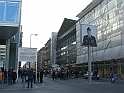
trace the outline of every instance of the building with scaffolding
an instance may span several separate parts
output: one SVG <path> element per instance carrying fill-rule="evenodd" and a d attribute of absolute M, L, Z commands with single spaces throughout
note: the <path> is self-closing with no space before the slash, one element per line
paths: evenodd
<path fill-rule="evenodd" d="M 97 45 L 99 46 L 92 48 L 92 71 L 95 69 L 97 69 L 101 77 L 108 77 L 109 73 L 113 70 L 115 74 L 124 74 L 124 29 L 124 0 L 93 0 L 85 9 L 80 12 L 77 16 L 79 19 L 77 23 L 76 24 L 76 31 L 77 49 L 77 60 L 76 62 L 77 66 L 81 66 L 81 68 L 83 71 L 87 71 L 88 69 L 88 54 L 87 47 L 82 47 L 80 43 L 80 24 L 88 24 L 97 26 L 97 34 L 98 40 Z"/>

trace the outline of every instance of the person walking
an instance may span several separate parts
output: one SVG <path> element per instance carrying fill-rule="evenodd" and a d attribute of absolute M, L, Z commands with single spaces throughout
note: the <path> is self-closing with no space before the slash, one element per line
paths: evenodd
<path fill-rule="evenodd" d="M 13 77 L 12 69 L 9 69 L 8 74 L 8 84 L 10 85 L 11 84 L 12 86 L 12 75 Z"/>
<path fill-rule="evenodd" d="M 7 83 L 7 70 L 5 68 L 4 73 L 4 84 Z"/>
<path fill-rule="evenodd" d="M 25 83 L 26 82 L 27 72 L 24 68 L 22 71 L 21 78 L 22 76 L 22 83 Z"/>
<path fill-rule="evenodd" d="M 40 83 L 43 83 L 43 70 L 41 68 L 40 73 Z"/>
<path fill-rule="evenodd" d="M 29 69 L 27 73 L 28 79 L 28 84 L 27 88 L 29 88 L 29 84 L 31 84 L 31 88 L 33 88 L 33 82 L 32 84 L 33 80 L 33 73 L 32 69 Z"/>
<path fill-rule="evenodd" d="M 39 82 L 39 78 L 40 74 L 39 76 L 39 71 L 37 71 L 37 82 Z"/>
<path fill-rule="evenodd" d="M 13 70 L 12 74 L 13 72 L 12 76 L 13 84 L 15 84 L 15 79 L 16 81 L 17 75 L 16 70 Z"/>
<path fill-rule="evenodd" d="M 53 81 L 55 78 L 55 70 L 53 70 L 52 75 Z"/>
<path fill-rule="evenodd" d="M 96 80 L 97 82 L 97 78 L 98 72 L 96 69 L 93 74 L 95 82 Z"/>
<path fill-rule="evenodd" d="M 114 73 L 115 72 L 111 71 L 111 76 L 110 74 L 111 82 L 111 83 L 115 82 L 115 78 Z"/>
<path fill-rule="evenodd" d="M 18 71 L 18 76 L 20 79 L 22 71 L 20 68 Z"/>

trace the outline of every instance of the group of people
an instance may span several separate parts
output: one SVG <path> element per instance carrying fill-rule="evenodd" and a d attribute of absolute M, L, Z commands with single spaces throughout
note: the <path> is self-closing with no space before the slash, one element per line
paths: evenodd
<path fill-rule="evenodd" d="M 37 75 L 37 83 L 38 82 L 42 83 L 43 81 L 43 69 L 40 69 L 40 71 L 37 71 L 37 74 L 36 71 L 33 69 L 20 69 L 19 68 L 18 73 L 16 71 L 15 69 L 11 68 L 7 71 L 6 68 L 3 72 L 3 78 L 4 84 L 7 84 L 8 82 L 9 85 L 16 84 L 17 76 L 17 74 L 18 74 L 18 78 L 20 78 L 22 83 L 26 83 L 27 81 L 27 87 L 28 89 L 30 85 L 31 89 L 33 87 L 33 83 L 35 83 L 36 81 L 36 73 Z"/>
<path fill-rule="evenodd" d="M 59 77 L 61 80 L 65 80 L 69 78 L 70 79 L 72 77 L 78 78 L 83 76 L 83 72 L 78 70 L 73 70 L 61 69 L 62 70 L 55 69 L 57 70 L 53 70 L 52 73 L 52 78 L 53 80 L 57 80 Z"/>
<path fill-rule="evenodd" d="M 22 81 L 22 83 L 24 83 L 28 82 L 27 88 L 29 88 L 29 85 L 32 89 L 33 85 L 33 81 L 35 84 L 36 80 L 36 75 L 37 73 L 37 81 L 41 83 L 43 82 L 43 72 L 42 68 L 39 73 L 39 71 L 36 73 L 37 72 L 33 69 L 29 69 L 25 70 L 27 69 L 21 69 L 23 70 L 19 70 L 19 77 L 21 77 Z"/>
<path fill-rule="evenodd" d="M 16 83 L 17 75 L 16 70 L 12 68 L 11 67 L 8 71 L 5 69 L 3 74 L 4 80 L 4 84 L 8 82 L 9 85 L 15 84 Z"/>
<path fill-rule="evenodd" d="M 57 80 L 59 78 L 61 80 L 65 80 L 72 77 L 72 76 L 76 78 L 83 77 L 83 72 L 81 71 L 76 70 L 74 71 L 65 69 L 61 70 L 55 69 L 57 70 L 53 70 L 52 73 L 52 78 L 53 80 Z M 100 77 L 98 73 L 98 70 L 94 70 L 94 72 L 92 76 L 94 77 L 92 79 L 96 81 L 99 80 L 99 76 Z M 115 76 L 113 71 L 111 71 L 110 76 L 111 82 L 115 82 Z"/>

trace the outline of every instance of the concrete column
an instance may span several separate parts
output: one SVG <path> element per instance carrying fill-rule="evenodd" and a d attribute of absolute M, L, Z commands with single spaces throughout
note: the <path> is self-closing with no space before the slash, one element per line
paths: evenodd
<path fill-rule="evenodd" d="M 9 53 L 10 49 L 10 39 L 6 39 L 6 52 L 5 65 L 5 70 L 6 68 L 8 72 L 9 66 L 9 55 L 10 51 Z"/>
<path fill-rule="evenodd" d="M 20 28 L 16 34 L 16 54 L 15 63 L 15 67 L 17 75 L 17 83 L 18 81 L 18 77 L 19 79 L 18 75 L 19 65 L 18 55 L 18 51 L 20 40 Z"/>

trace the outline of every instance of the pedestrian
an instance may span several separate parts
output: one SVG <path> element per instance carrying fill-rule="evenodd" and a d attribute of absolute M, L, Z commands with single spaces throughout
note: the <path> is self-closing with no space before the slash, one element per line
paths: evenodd
<path fill-rule="evenodd" d="M 55 77 L 55 70 L 53 70 L 52 74 L 52 78 L 54 81 Z"/>
<path fill-rule="evenodd" d="M 111 83 L 115 82 L 115 78 L 114 73 L 115 72 L 111 71 L 110 80 L 111 78 Z"/>
<path fill-rule="evenodd" d="M 96 80 L 97 82 L 97 78 L 98 72 L 96 69 L 93 74 L 95 82 Z"/>
<path fill-rule="evenodd" d="M 4 73 L 4 84 L 7 83 L 7 70 L 5 68 Z"/>
<path fill-rule="evenodd" d="M 13 73 L 12 76 L 13 84 L 15 84 L 15 80 L 17 79 L 17 74 L 15 68 L 12 73 Z"/>
<path fill-rule="evenodd" d="M 22 83 L 25 83 L 26 81 L 27 73 L 26 69 L 23 69 L 22 72 L 21 76 L 22 78 Z"/>
<path fill-rule="evenodd" d="M 32 69 L 29 69 L 27 73 L 28 79 L 28 85 L 27 87 L 28 89 L 30 84 L 32 89 L 33 85 L 33 82 L 32 84 L 33 80 L 33 73 Z"/>
<path fill-rule="evenodd" d="M 40 73 L 40 83 L 43 83 L 43 70 L 41 68 Z"/>
<path fill-rule="evenodd" d="M 11 85 L 12 85 L 12 75 L 13 77 L 12 69 L 9 69 L 8 74 L 8 84 Z"/>
<path fill-rule="evenodd" d="M 39 71 L 37 71 L 37 80 L 39 83 Z"/>
<path fill-rule="evenodd" d="M 18 73 L 19 79 L 21 76 L 22 70 L 20 69 L 19 68 Z"/>
<path fill-rule="evenodd" d="M 58 77 L 58 68 L 55 72 L 55 78 L 57 81 Z"/>

